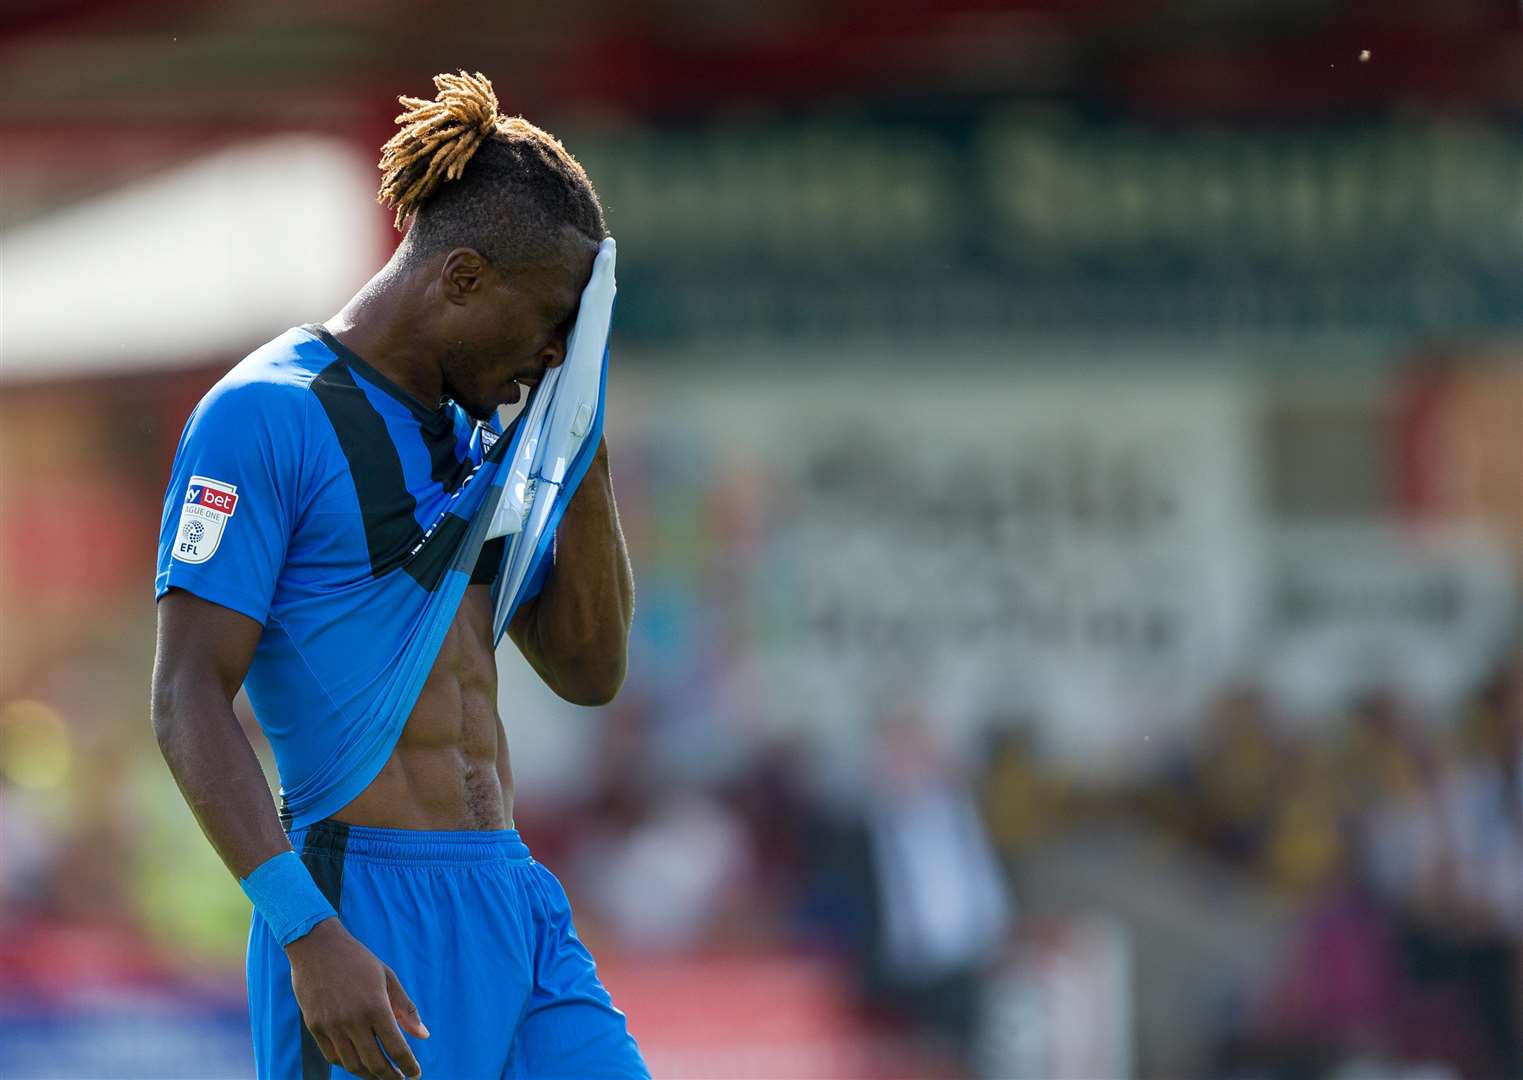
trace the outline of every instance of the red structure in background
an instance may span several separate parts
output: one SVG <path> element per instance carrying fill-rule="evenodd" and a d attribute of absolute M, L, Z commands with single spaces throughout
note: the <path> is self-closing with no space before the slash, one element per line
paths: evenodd
<path fill-rule="evenodd" d="M 712 1080 L 761 1080 L 778 1077 L 862 1078 L 866 1080 L 949 1080 L 960 1075 L 951 1064 L 931 1058 L 923 1047 L 870 1020 L 853 1004 L 853 995 L 839 964 L 802 955 L 776 953 L 695 955 L 629 954 L 599 949 L 599 970 L 615 1001 L 630 1009 L 633 1031 L 655 1076 L 703 1076 Z"/>
<path fill-rule="evenodd" d="M 1483 521 L 1509 542 L 1523 571 L 1523 417 L 1523 367 L 1516 352 L 1479 348 L 1432 356 L 1417 364 L 1394 396 L 1391 414 L 1392 459 L 1396 473 L 1393 486 L 1401 512 L 1414 521 L 1454 518 Z"/>

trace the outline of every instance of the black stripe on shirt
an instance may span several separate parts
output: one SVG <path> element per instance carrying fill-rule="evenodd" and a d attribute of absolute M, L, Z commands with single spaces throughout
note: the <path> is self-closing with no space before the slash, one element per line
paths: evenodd
<path fill-rule="evenodd" d="M 341 358 L 324 368 L 312 381 L 311 388 L 327 414 L 346 458 L 359 502 L 373 575 L 378 577 L 403 564 L 424 535 L 416 520 L 416 500 L 407 488 L 401 459 L 381 414 L 374 407 Z"/>

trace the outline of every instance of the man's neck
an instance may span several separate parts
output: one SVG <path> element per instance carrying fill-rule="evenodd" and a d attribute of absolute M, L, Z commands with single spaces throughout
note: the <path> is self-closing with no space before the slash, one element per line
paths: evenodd
<path fill-rule="evenodd" d="M 407 271 L 398 267 L 394 258 L 351 298 L 339 312 L 324 324 L 342 343 L 428 408 L 436 407 L 443 395 L 443 378 L 440 363 L 426 336 L 424 322 L 419 316 L 420 283 Z"/>

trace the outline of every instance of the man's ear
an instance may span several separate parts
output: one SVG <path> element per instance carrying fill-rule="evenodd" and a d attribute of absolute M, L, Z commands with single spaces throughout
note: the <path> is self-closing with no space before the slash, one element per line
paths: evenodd
<path fill-rule="evenodd" d="M 485 285 L 490 269 L 486 261 L 474 248 L 457 248 L 449 252 L 443 262 L 440 273 L 444 296 L 453 303 L 464 303 L 469 296 L 480 291 Z"/>

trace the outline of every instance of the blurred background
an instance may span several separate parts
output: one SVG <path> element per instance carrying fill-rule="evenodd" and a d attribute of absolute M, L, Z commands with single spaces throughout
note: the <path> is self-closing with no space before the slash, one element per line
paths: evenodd
<path fill-rule="evenodd" d="M 481 69 L 504 105 L 559 133 L 599 186 L 622 257 L 607 438 L 639 592 L 629 680 L 612 706 L 583 710 L 556 701 L 508 647 L 501 692 L 525 839 L 566 884 L 585 935 L 659 1077 L 1486 1077 L 1523 1074 L 1523 23 L 1514 0 L 1031 0 L 438 4 L 336 0 L 9 0 L 0 19 L 0 1072 L 7 1076 L 228 1077 L 252 1069 L 241 973 L 248 904 L 199 834 L 160 759 L 147 718 L 155 532 L 170 459 L 188 410 L 226 367 L 292 324 L 327 319 L 387 256 L 396 238 L 373 192 L 398 93 L 427 95 L 436 70 Z"/>

